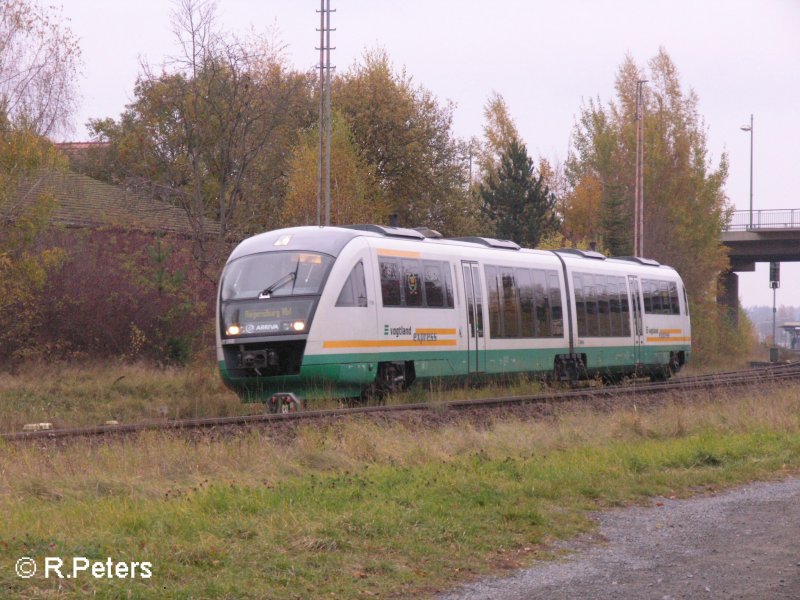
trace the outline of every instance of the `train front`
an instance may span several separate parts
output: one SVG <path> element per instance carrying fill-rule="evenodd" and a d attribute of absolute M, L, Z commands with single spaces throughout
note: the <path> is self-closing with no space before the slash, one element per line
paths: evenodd
<path fill-rule="evenodd" d="M 246 239 L 233 251 L 224 269 L 219 286 L 217 318 L 217 357 L 223 382 L 243 399 L 264 401 L 279 393 L 278 402 L 296 402 L 295 392 L 302 395 L 313 382 L 305 381 L 301 371 L 306 344 L 318 302 L 332 265 L 341 248 L 354 236 L 354 232 L 332 228 L 302 227 L 269 232 Z"/>

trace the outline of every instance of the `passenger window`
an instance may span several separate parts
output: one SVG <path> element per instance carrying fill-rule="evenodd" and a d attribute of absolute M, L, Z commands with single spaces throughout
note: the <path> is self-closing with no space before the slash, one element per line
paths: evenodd
<path fill-rule="evenodd" d="M 671 308 L 671 314 L 676 315 L 680 315 L 680 309 L 678 291 L 676 282 L 669 282 L 669 289 Z"/>
<path fill-rule="evenodd" d="M 551 337 L 563 337 L 563 321 L 561 299 L 561 292 L 558 274 L 556 271 L 548 271 L 547 274 L 550 302 L 551 314 Z"/>
<path fill-rule="evenodd" d="M 630 320 L 630 308 L 628 290 L 624 278 L 621 278 L 618 287 L 621 301 L 622 331 L 623 336 L 627 337 L 631 335 Z"/>
<path fill-rule="evenodd" d="M 367 296 L 364 269 L 363 262 L 359 261 L 352 270 L 341 291 L 338 299 L 336 303 L 337 307 L 367 307 Z"/>
<path fill-rule="evenodd" d="M 444 303 L 444 294 L 441 263 L 438 262 L 424 261 L 424 282 L 426 301 L 427 307 L 442 307 Z"/>
<path fill-rule="evenodd" d="M 508 338 L 514 338 L 519 337 L 519 314 L 516 284 L 512 268 L 502 268 L 501 274 L 503 296 L 502 309 L 503 331 L 503 337 Z"/>
<path fill-rule="evenodd" d="M 649 280 L 642 280 L 642 292 L 643 296 L 644 312 L 647 314 L 653 314 L 653 304 L 652 300 L 653 292 L 653 286 Z"/>
<path fill-rule="evenodd" d="M 423 291 L 420 264 L 419 261 L 413 260 L 402 260 L 403 272 L 403 287 L 405 306 L 410 306 L 415 307 L 423 305 Z"/>
<path fill-rule="evenodd" d="M 609 301 L 609 307 L 611 323 L 611 337 L 618 337 L 622 335 L 622 327 L 620 319 L 620 302 L 618 290 L 618 284 L 619 278 L 610 276 L 607 279 L 607 287 L 606 285 Z"/>
<path fill-rule="evenodd" d="M 598 337 L 599 328 L 598 309 L 594 275 L 588 274 L 584 274 L 584 294 L 585 298 L 587 319 L 587 335 L 590 337 Z"/>
<path fill-rule="evenodd" d="M 576 315 L 578 334 L 581 338 L 587 336 L 586 312 L 583 283 L 583 277 L 579 274 L 573 274 L 573 284 L 576 307 Z"/>
<path fill-rule="evenodd" d="M 595 285 L 598 307 L 598 335 L 601 337 L 608 337 L 612 335 L 610 320 L 610 314 L 609 299 L 606 284 L 606 277 L 602 275 L 596 275 L 595 278 L 596 285 Z"/>
<path fill-rule="evenodd" d="M 519 293 L 521 324 L 521 337 L 528 338 L 535 337 L 536 333 L 534 323 L 534 310 L 533 291 L 531 283 L 531 271 L 527 269 L 515 269 L 515 274 L 517 282 L 519 286 Z"/>
<path fill-rule="evenodd" d="M 535 269 L 533 273 L 536 322 L 537 337 L 550 337 L 551 333 L 550 322 L 549 295 L 547 292 L 547 286 L 546 271 Z"/>
<path fill-rule="evenodd" d="M 492 266 L 485 266 L 485 273 L 488 296 L 489 312 L 489 323 L 490 335 L 493 339 L 502 337 L 502 333 L 500 329 L 500 299 L 497 278 L 497 268 Z"/>
<path fill-rule="evenodd" d="M 400 271 L 399 266 L 396 260 L 388 259 L 379 259 L 382 297 L 384 306 L 401 306 Z"/>
<path fill-rule="evenodd" d="M 445 262 L 443 265 L 445 292 L 446 307 L 450 308 L 454 308 L 454 300 L 453 287 L 451 275 L 450 270 L 451 267 L 449 263 Z"/>

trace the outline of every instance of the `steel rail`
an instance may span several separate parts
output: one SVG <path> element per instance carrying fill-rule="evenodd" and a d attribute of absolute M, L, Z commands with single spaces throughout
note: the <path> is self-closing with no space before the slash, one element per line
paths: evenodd
<path fill-rule="evenodd" d="M 466 399 L 446 401 L 314 410 L 285 413 L 266 413 L 240 416 L 195 418 L 164 421 L 142 421 L 137 423 L 4 433 L 0 434 L 0 440 L 11 442 L 40 439 L 45 440 L 110 435 L 122 435 L 154 430 L 169 431 L 199 429 L 211 429 L 219 427 L 241 427 L 254 425 L 379 413 L 393 413 L 450 409 L 489 408 L 527 404 L 545 404 L 597 398 L 623 398 L 632 396 L 674 392 L 702 391 L 718 387 L 747 386 L 766 383 L 800 380 L 800 363 L 758 368 L 699 376 L 676 378 L 663 382 L 642 382 L 635 380 L 616 386 L 589 387 L 549 393 L 529 394 L 478 399 Z"/>

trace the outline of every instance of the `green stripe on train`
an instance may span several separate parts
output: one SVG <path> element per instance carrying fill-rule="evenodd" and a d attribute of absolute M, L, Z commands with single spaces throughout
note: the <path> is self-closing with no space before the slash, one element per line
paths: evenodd
<path fill-rule="evenodd" d="M 358 396 L 364 388 L 374 381 L 379 362 L 414 361 L 416 379 L 445 378 L 469 375 L 466 351 L 409 351 L 372 353 L 346 353 L 305 356 L 299 375 L 267 377 L 233 377 L 222 360 L 219 364 L 222 377 L 227 385 L 242 395 L 254 399 L 265 399 L 277 392 L 291 392 L 306 398 L 321 398 L 335 396 Z M 568 353 L 568 348 L 545 349 L 509 349 L 485 351 L 481 364 L 483 374 L 493 376 L 520 373 L 546 374 L 552 372 L 556 355 Z M 619 371 L 634 364 L 634 346 L 616 346 L 618 347 L 580 348 L 575 351 L 586 355 L 586 366 L 589 371 L 604 370 Z M 666 365 L 672 353 L 684 351 L 687 361 L 692 348 L 687 345 L 643 346 L 639 360 L 644 366 Z"/>

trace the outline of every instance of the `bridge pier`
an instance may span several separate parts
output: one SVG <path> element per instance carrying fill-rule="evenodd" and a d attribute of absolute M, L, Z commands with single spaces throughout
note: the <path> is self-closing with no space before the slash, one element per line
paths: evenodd
<path fill-rule="evenodd" d="M 718 286 L 717 303 L 725 307 L 729 321 L 734 327 L 738 327 L 738 310 L 739 306 L 738 289 L 738 275 L 732 271 L 726 271 L 720 275 Z"/>

